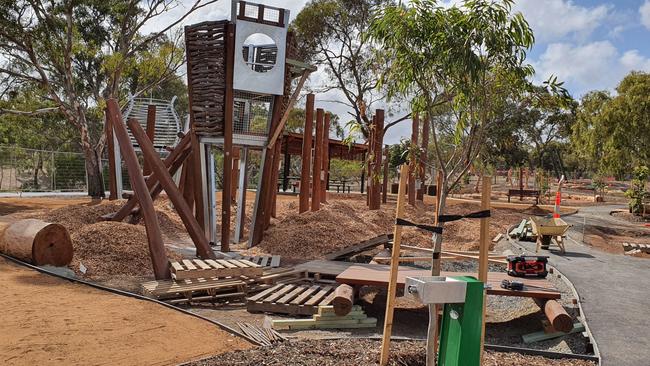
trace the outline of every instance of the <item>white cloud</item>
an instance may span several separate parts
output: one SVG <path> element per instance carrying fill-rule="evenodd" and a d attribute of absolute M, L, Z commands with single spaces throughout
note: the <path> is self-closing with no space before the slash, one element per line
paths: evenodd
<path fill-rule="evenodd" d="M 533 65 L 537 71 L 536 78 L 538 82 L 546 79 L 552 74 L 557 76 L 559 81 L 564 81 L 576 98 L 590 90 L 597 89 L 613 89 L 626 74 L 633 70 L 650 71 L 650 58 L 644 57 L 636 50 L 630 50 L 621 55 L 614 45 L 608 41 L 600 41 L 581 45 L 575 45 L 567 43 L 556 43 L 548 45 L 545 51 Z"/>
<path fill-rule="evenodd" d="M 515 11 L 521 11 L 529 23 L 534 32 L 536 38 L 539 43 L 543 43 L 557 41 L 567 36 L 571 36 L 580 39 L 585 39 L 600 25 L 605 21 L 609 14 L 612 7 L 608 5 L 601 5 L 590 8 L 577 5 L 569 0 L 523 0 L 515 4 Z"/>
<path fill-rule="evenodd" d="M 641 18 L 641 22 L 644 26 L 650 30 L 650 0 L 647 0 L 640 6 L 639 11 Z"/>

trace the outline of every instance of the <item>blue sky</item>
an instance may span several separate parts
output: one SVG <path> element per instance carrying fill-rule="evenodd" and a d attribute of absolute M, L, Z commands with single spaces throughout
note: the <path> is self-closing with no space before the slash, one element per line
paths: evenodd
<path fill-rule="evenodd" d="M 650 0 L 518 0 L 515 6 L 515 11 L 521 11 L 532 27 L 537 41 L 529 54 L 529 62 L 536 68 L 535 80 L 539 82 L 547 79 L 551 74 L 556 75 L 575 98 L 579 98 L 588 91 L 596 89 L 613 90 L 621 79 L 632 70 L 650 71 Z M 230 1 L 222 0 L 192 15 L 184 22 L 189 24 L 207 20 L 223 19 L 229 16 Z M 316 95 L 317 105 L 340 115 L 342 121 L 349 120 L 346 109 L 339 104 L 325 101 L 340 98 L 335 90 L 324 95 Z M 308 0 L 256 0 L 262 3 L 289 9 L 293 19 Z M 183 0 L 183 5 L 148 25 L 146 30 L 153 30 L 178 17 L 185 7 L 190 7 L 194 0 Z M 389 131 L 385 139 L 386 144 L 398 142 L 400 138 L 410 136 L 410 123 L 404 122 Z M 451 4 L 463 2 L 459 0 L 443 0 L 442 3 Z M 317 82 L 322 75 L 314 75 L 311 82 Z"/>

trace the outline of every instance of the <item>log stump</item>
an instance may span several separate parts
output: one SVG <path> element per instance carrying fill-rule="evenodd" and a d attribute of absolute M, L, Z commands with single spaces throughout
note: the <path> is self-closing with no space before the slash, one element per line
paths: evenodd
<path fill-rule="evenodd" d="M 35 265 L 42 265 L 65 266 L 71 262 L 73 255 L 73 250 L 71 238 L 66 228 L 60 224 L 50 223 L 35 219 L 27 219 L 9 223 L 0 223 L 0 252 Z"/>
<path fill-rule="evenodd" d="M 335 296 L 332 302 L 335 314 L 338 316 L 344 316 L 351 312 L 354 301 L 354 291 L 352 287 L 346 284 L 343 284 L 338 286 L 335 290 Z"/>

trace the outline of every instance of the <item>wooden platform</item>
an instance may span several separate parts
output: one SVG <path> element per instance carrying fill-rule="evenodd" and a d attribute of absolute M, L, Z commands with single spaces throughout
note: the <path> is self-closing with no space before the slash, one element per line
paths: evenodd
<path fill-rule="evenodd" d="M 508 276 L 506 272 L 488 272 L 488 285 L 491 286 L 486 293 L 493 295 L 537 298 L 548 299 L 559 299 L 562 295 L 548 280 L 537 278 L 521 278 Z M 390 266 L 378 264 L 353 264 L 336 277 L 336 282 L 352 285 L 367 285 L 383 287 L 387 287 L 389 278 Z M 400 266 L 398 274 L 398 288 L 404 288 L 405 277 L 430 276 L 430 270 L 415 269 L 411 267 Z M 544 289 L 527 289 L 520 291 L 515 291 L 501 288 L 500 285 L 503 279 L 522 281 L 525 285 L 538 287 Z M 448 272 L 442 272 L 440 276 L 476 276 L 476 273 Z"/>
<path fill-rule="evenodd" d="M 263 275 L 263 270 L 261 266 L 245 259 L 237 260 L 230 259 L 204 260 L 197 259 L 191 260 L 186 259 L 179 262 L 170 262 L 170 268 L 173 279 L 180 280 L 188 279 L 237 277 L 240 276 L 254 277 Z"/>
<path fill-rule="evenodd" d="M 352 262 L 335 261 L 321 260 L 315 260 L 299 264 L 295 266 L 295 269 L 302 270 L 307 272 L 309 276 L 318 279 L 325 278 L 329 278 L 334 279 L 340 274 L 346 270 L 351 266 L 357 264 Z"/>
<path fill-rule="evenodd" d="M 322 306 L 329 305 L 334 298 L 334 290 L 337 286 L 315 284 L 311 285 L 279 284 L 246 299 L 247 310 L 250 312 L 266 312 L 296 315 L 312 315 L 318 313 L 318 306 Z"/>

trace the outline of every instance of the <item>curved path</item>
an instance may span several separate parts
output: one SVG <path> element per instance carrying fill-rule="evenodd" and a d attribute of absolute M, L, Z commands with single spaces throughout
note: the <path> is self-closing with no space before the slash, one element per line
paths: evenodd
<path fill-rule="evenodd" d="M 175 365 L 181 362 L 229 351 L 252 347 L 248 342 L 223 331 L 212 324 L 153 303 L 110 293 L 43 274 L 0 258 L 0 365 Z"/>
<path fill-rule="evenodd" d="M 581 208 L 579 213 L 563 218 L 568 222 L 574 224 L 574 229 L 569 231 L 566 243 L 566 254 L 561 255 L 556 251 L 543 251 L 538 254 L 551 256 L 548 261 L 571 280 L 579 294 L 585 317 L 599 349 L 602 359 L 602 366 L 637 366 L 650 364 L 650 329 L 649 325 L 650 309 L 650 287 L 647 281 L 650 271 L 650 260 L 603 252 L 583 245 L 573 238 L 580 240 L 583 220 L 595 225 L 641 230 L 645 229 L 608 215 L 611 210 L 623 207 L 608 205 Z M 524 242 L 517 242 L 533 254 L 536 243 Z M 650 229 L 646 240 L 650 243 Z"/>

